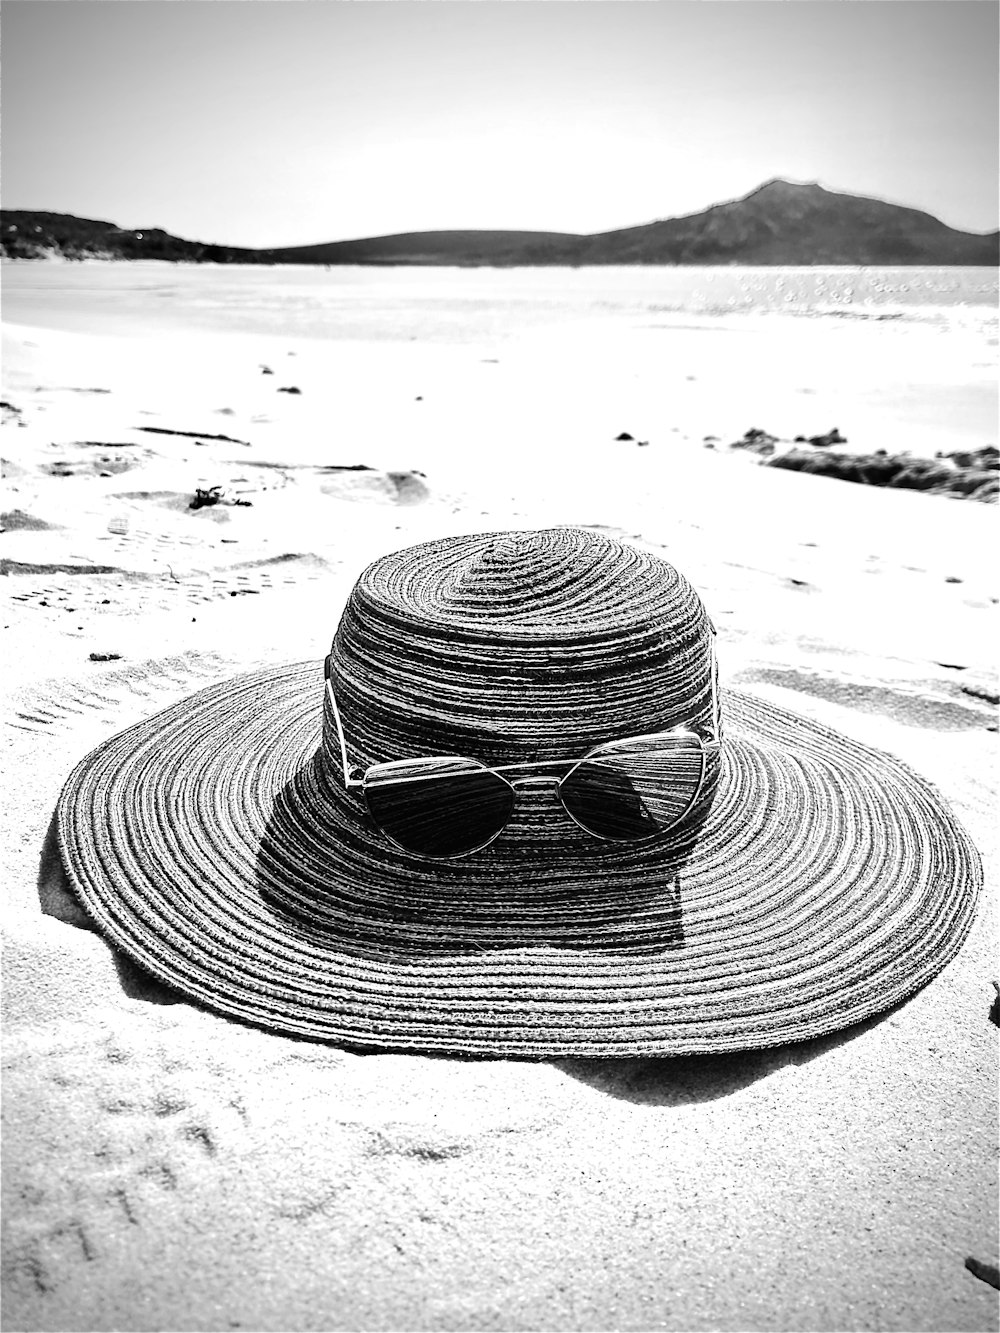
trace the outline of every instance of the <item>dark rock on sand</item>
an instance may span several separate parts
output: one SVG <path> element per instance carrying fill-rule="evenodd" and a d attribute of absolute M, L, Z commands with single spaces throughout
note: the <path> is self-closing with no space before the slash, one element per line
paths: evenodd
<path fill-rule="evenodd" d="M 942 461 L 914 458 L 907 455 L 889 455 L 882 452 L 860 455 L 838 453 L 816 454 L 811 450 L 794 448 L 767 461 L 766 466 L 830 477 L 860 484 L 924 491 L 931 493 L 974 499 L 984 502 L 996 502 L 1000 484 L 996 472 L 984 467 L 956 467 Z"/>
<path fill-rule="evenodd" d="M 219 505 L 234 507 L 252 507 L 251 501 L 237 497 L 227 497 L 221 486 L 216 485 L 209 488 L 196 488 L 194 498 L 190 500 L 187 507 L 192 510 Z"/>
<path fill-rule="evenodd" d="M 104 662 L 121 660 L 121 654 L 114 652 L 92 652 L 89 653 L 89 660 L 96 662 Z"/>
<path fill-rule="evenodd" d="M 997 503 L 1000 498 L 1000 478 L 995 474 L 985 473 L 971 470 L 965 475 L 961 477 L 951 493 L 956 493 L 981 502 L 992 503 Z"/>
<path fill-rule="evenodd" d="M 627 432 L 623 432 L 615 437 L 615 441 L 633 441 L 635 437 Z"/>
<path fill-rule="evenodd" d="M 807 438 L 807 442 L 812 445 L 822 447 L 846 443 L 846 439 L 835 426 L 824 435 L 817 435 Z"/>
<path fill-rule="evenodd" d="M 959 450 L 939 453 L 937 457 L 951 460 L 957 467 L 990 470 L 1000 470 L 1000 450 L 995 446 L 989 445 L 977 450 L 967 451 Z"/>
<path fill-rule="evenodd" d="M 730 448 L 747 450 L 765 457 L 771 456 L 774 452 L 778 438 L 759 428 L 749 428 L 742 439 L 731 443 Z"/>
<path fill-rule="evenodd" d="M 277 391 L 281 393 L 284 393 L 296 395 L 300 395 L 302 391 L 298 386 L 280 386 Z"/>
<path fill-rule="evenodd" d="M 195 494 L 188 507 L 195 510 L 203 507 L 207 507 L 219 504 L 222 500 L 221 486 L 213 486 L 207 489 L 196 488 Z"/>
<path fill-rule="evenodd" d="M 976 1277 L 997 1289 L 1000 1290 L 1000 1270 L 996 1265 L 984 1262 L 970 1256 L 965 1259 L 965 1267 Z"/>

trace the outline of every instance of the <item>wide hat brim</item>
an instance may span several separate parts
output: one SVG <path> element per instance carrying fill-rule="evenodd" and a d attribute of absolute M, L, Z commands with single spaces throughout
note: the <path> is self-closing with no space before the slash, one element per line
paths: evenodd
<path fill-rule="evenodd" d="M 155 977 L 216 1011 L 263 1028 L 354 1046 L 499 1055 L 675 1055 L 766 1047 L 826 1034 L 891 1007 L 923 985 L 956 953 L 971 925 L 982 874 L 977 851 L 934 789 L 896 760 L 782 709 L 733 691 L 725 693 L 726 739 L 718 789 L 706 821 L 683 844 L 656 841 L 632 848 L 562 831 L 556 801 L 538 815 L 540 828 L 557 827 L 547 856 L 501 839 L 477 856 L 453 862 L 420 861 L 394 849 L 377 830 L 344 814 L 320 760 L 322 671 L 310 663 L 259 671 L 213 686 L 106 741 L 77 765 L 57 806 L 59 840 L 68 875 L 87 909 L 112 942 Z"/>

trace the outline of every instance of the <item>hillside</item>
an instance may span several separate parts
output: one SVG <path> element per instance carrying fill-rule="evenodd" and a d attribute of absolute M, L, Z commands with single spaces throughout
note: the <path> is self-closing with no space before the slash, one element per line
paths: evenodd
<path fill-rule="evenodd" d="M 0 251 L 5 257 L 32 259 L 60 256 L 66 259 L 167 260 L 172 261 L 236 263 L 275 263 L 272 251 L 235 248 L 183 240 L 157 228 L 126 230 L 108 222 L 81 218 L 66 214 L 17 210 L 0 210 Z"/>
<path fill-rule="evenodd" d="M 586 238 L 578 263 L 615 263 L 789 265 L 992 265 L 998 263 L 998 234 L 984 236 L 953 230 L 927 213 L 869 198 L 832 192 L 815 183 L 797 184 L 777 180 L 768 182 L 741 199 L 714 206 L 704 212 Z"/>
<path fill-rule="evenodd" d="M 535 263 L 563 263 L 559 256 L 589 238 L 566 233 L 507 231 L 449 230 L 411 233 L 284 249 L 275 252 L 281 261 L 293 263 L 451 265 L 497 265 Z"/>
<path fill-rule="evenodd" d="M 185 241 L 158 229 L 124 230 L 111 224 L 52 213 L 0 211 L 0 252 L 15 259 L 40 257 L 142 259 L 253 264 L 528 266 L 563 265 L 847 265 L 996 266 L 1000 257 L 1000 237 L 957 231 L 924 212 L 870 198 L 833 192 L 817 184 L 773 180 L 741 198 L 690 215 L 592 235 L 547 232 L 452 230 L 399 234 L 305 246 L 255 250 Z"/>

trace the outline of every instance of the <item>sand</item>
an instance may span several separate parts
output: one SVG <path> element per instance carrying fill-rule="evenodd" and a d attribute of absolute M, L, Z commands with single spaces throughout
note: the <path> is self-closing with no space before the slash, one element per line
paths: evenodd
<path fill-rule="evenodd" d="M 760 468 L 745 458 L 702 449 L 702 435 L 865 427 L 877 407 L 881 444 L 893 408 L 856 375 L 809 420 L 752 374 L 738 337 L 670 330 L 610 336 L 595 327 L 489 346 L 310 341 L 252 335 L 69 333 L 12 324 L 5 334 L 4 380 L 6 720 L 4 1190 L 4 1324 L 12 1329 L 368 1329 L 985 1330 L 997 1327 L 997 1293 L 965 1263 L 997 1264 L 994 986 L 996 926 L 996 509 L 938 497 L 877 490 Z M 567 523 L 597 526 L 664 553 L 692 578 L 718 625 L 721 679 L 893 752 L 936 783 L 980 845 L 989 873 L 980 916 L 959 957 L 928 987 L 894 1012 L 838 1036 L 770 1052 L 683 1060 L 467 1060 L 350 1052 L 253 1031 L 198 1009 L 144 977 L 95 933 L 67 887 L 49 822 L 69 767 L 101 738 L 209 683 L 258 664 L 322 657 L 357 572 L 383 551 L 446 533 Z M 871 329 L 837 333 L 843 365 L 864 365 Z M 195 490 L 215 487 L 227 502 L 189 509 Z"/>

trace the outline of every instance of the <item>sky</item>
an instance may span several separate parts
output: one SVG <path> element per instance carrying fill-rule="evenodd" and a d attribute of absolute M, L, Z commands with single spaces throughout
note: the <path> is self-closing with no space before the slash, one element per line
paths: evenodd
<path fill-rule="evenodd" d="M 991 0 L 5 0 L 0 11 L 0 193 L 4 207 L 73 213 L 130 228 L 158 227 L 191 240 L 255 247 L 302 244 L 417 230 L 488 228 L 595 232 L 690 213 L 746 193 L 776 176 L 925 209 L 953 227 L 976 231 L 996 229 L 998 209 L 998 6 Z"/>

